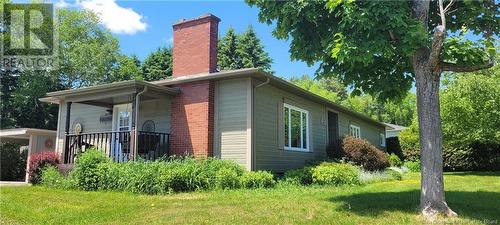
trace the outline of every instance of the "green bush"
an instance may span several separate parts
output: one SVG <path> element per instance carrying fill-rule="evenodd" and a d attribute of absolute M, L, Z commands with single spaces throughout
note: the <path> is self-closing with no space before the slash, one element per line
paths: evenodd
<path fill-rule="evenodd" d="M 408 168 L 409 171 L 414 172 L 420 172 L 420 160 L 416 160 L 418 161 L 408 161 L 404 162 L 404 167 Z"/>
<path fill-rule="evenodd" d="M 399 157 L 393 153 L 392 152 L 389 156 L 390 165 L 392 166 L 396 166 L 397 167 L 402 165 L 403 163 Z"/>
<path fill-rule="evenodd" d="M 253 172 L 245 172 L 241 178 L 241 186 L 245 188 L 269 188 L 274 186 L 275 184 L 274 176 L 270 172 L 264 171 L 259 171 Z"/>
<path fill-rule="evenodd" d="M 204 159 L 200 161 L 200 171 L 196 177 L 197 181 L 196 182 L 200 188 L 205 189 L 210 189 L 215 188 L 216 182 L 215 178 L 217 174 L 221 169 L 225 169 L 233 171 L 238 177 L 244 173 L 245 169 L 240 165 L 232 161 L 228 160 L 223 160 L 211 158 L 207 158 L 209 159 Z"/>
<path fill-rule="evenodd" d="M 216 172 L 215 181 L 215 187 L 218 189 L 235 189 L 240 187 L 240 177 L 237 172 L 229 168 L 221 168 Z"/>
<path fill-rule="evenodd" d="M 283 180 L 287 183 L 297 185 L 308 185 L 312 184 L 312 167 L 307 166 L 303 168 L 290 170 L 286 171 L 284 175 Z"/>
<path fill-rule="evenodd" d="M 345 184 L 350 185 L 359 184 L 359 171 L 356 167 L 349 164 L 331 163 L 323 163 L 313 168 L 312 169 L 312 179 L 313 183 L 317 184 L 326 185 L 324 184 L 331 185 L 336 185 L 336 186 Z"/>
<path fill-rule="evenodd" d="M 73 178 L 71 177 L 64 177 L 55 166 L 47 166 L 42 169 L 41 180 L 41 184 L 45 186 L 53 188 L 70 189 L 75 187 L 75 183 Z"/>
<path fill-rule="evenodd" d="M 77 188 L 84 190 L 95 190 L 99 189 L 102 173 L 103 171 L 99 169 L 99 164 L 104 163 L 110 162 L 110 159 L 102 152 L 93 148 L 86 151 L 78 156 L 75 161 L 75 166 L 72 174 L 76 180 Z"/>
<path fill-rule="evenodd" d="M 390 166 L 390 164 L 387 156 L 385 153 L 378 149 L 367 141 L 363 139 L 356 138 L 349 136 L 343 138 L 342 143 L 342 150 L 346 158 L 350 161 L 361 167 L 366 170 L 372 171 L 377 170 L 382 170 Z"/>

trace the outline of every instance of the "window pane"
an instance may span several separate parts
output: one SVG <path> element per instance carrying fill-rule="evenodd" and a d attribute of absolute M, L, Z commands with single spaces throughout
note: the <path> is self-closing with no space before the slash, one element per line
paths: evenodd
<path fill-rule="evenodd" d="M 308 148 L 307 143 L 307 138 L 308 140 L 307 133 L 307 115 L 306 113 L 302 113 L 302 124 L 303 122 L 302 131 L 302 135 L 303 141 L 302 139 L 303 145 L 302 143 L 302 148 L 306 149 Z"/>
<path fill-rule="evenodd" d="M 289 147 L 289 109 L 285 107 L 284 110 L 284 132 L 285 136 L 284 141 L 284 146 Z"/>
<path fill-rule="evenodd" d="M 301 121 L 300 123 L 301 117 L 301 112 L 291 109 L 290 108 L 291 112 L 291 147 L 292 147 L 300 148 L 301 138 L 300 140 L 301 128 Z"/>

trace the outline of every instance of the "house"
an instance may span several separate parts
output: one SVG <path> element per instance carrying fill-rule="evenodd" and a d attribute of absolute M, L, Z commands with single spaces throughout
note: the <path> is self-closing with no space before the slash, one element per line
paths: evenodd
<path fill-rule="evenodd" d="M 396 125 L 397 124 L 384 123 L 386 126 L 386 138 L 395 137 L 399 137 L 399 133 L 404 130 L 408 128 L 407 127 Z"/>
<path fill-rule="evenodd" d="M 217 71 L 218 17 L 209 14 L 194 19 L 183 20 L 173 25 L 174 36 L 173 51 L 173 78 L 151 82 L 137 81 L 125 81 L 83 88 L 48 93 L 44 101 L 59 104 L 59 118 L 56 147 L 66 163 L 72 163 L 77 150 L 95 145 L 116 161 L 125 161 L 139 158 L 153 159 L 166 155 L 182 155 L 187 154 L 203 157 L 214 157 L 233 160 L 251 170 L 263 170 L 282 171 L 303 166 L 305 162 L 326 158 L 328 146 L 337 147 L 341 136 L 350 135 L 366 139 L 379 148 L 385 139 L 385 125 L 298 87 L 280 78 L 254 68 L 225 71 Z"/>

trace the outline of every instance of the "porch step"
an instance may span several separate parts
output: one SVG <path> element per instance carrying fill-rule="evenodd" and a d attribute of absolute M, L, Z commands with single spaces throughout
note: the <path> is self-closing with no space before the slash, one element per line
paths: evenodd
<path fill-rule="evenodd" d="M 59 170 L 59 172 L 65 175 L 66 175 L 73 169 L 74 165 L 75 164 L 58 164 L 57 166 Z"/>

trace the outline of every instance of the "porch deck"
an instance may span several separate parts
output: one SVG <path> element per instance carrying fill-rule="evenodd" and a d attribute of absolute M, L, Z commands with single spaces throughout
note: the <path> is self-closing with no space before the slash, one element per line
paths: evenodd
<path fill-rule="evenodd" d="M 134 131 L 111 131 L 109 132 L 93 132 L 77 134 L 68 134 L 65 138 L 65 145 L 64 164 L 73 164 L 76 155 L 92 147 L 102 151 L 115 162 L 124 162 L 140 158 L 147 160 L 154 160 L 169 155 L 170 133 L 138 131 L 137 134 L 137 147 L 134 147 L 135 143 L 133 139 L 134 135 Z M 132 150 L 136 148 L 136 152 Z"/>

